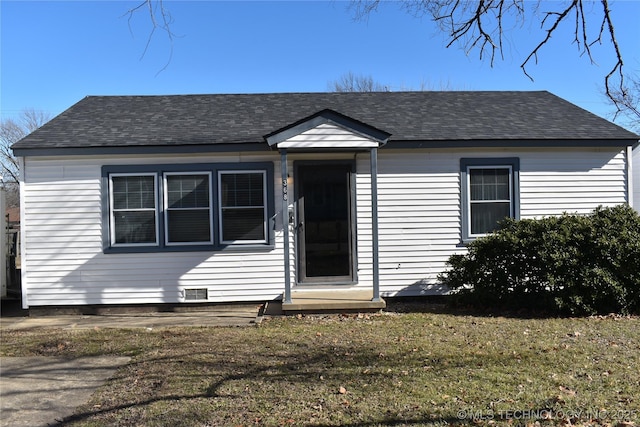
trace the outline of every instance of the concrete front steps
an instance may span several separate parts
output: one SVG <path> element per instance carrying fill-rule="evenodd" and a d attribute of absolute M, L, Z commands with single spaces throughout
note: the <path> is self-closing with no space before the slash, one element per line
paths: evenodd
<path fill-rule="evenodd" d="M 341 289 L 337 286 L 333 288 L 314 289 L 314 288 L 291 289 L 291 303 L 282 302 L 282 311 L 286 314 L 321 312 L 339 312 L 343 311 L 352 312 L 368 312 L 381 310 L 386 307 L 386 302 L 381 298 L 377 301 L 373 301 L 373 293 L 372 289 Z"/>

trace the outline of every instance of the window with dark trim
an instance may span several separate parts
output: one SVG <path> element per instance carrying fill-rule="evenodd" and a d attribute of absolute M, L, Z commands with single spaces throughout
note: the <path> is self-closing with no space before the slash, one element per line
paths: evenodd
<path fill-rule="evenodd" d="M 165 241 L 167 245 L 213 243 L 213 220 L 211 200 L 211 173 L 192 172 L 164 173 L 165 231 Z"/>
<path fill-rule="evenodd" d="M 273 163 L 263 163 L 174 165 L 103 166 L 102 172 L 105 189 L 103 196 L 104 209 L 103 244 L 105 252 L 140 252 L 218 250 L 228 247 L 243 247 L 268 248 L 273 246 L 273 186 L 267 184 L 273 181 Z"/>
<path fill-rule="evenodd" d="M 142 174 L 138 175 L 128 174 L 114 174 L 110 176 L 110 200 L 110 218 L 111 240 L 114 245 L 157 245 L 158 239 L 158 209 L 156 196 L 157 192 L 157 180 L 154 174 Z"/>
<path fill-rule="evenodd" d="M 219 189 L 220 211 L 219 219 L 221 240 L 224 243 L 264 243 L 267 237 L 266 220 L 267 216 L 266 205 L 266 173 L 262 171 L 219 171 Z"/>
<path fill-rule="evenodd" d="M 495 230 L 498 226 L 499 222 L 506 218 L 519 218 L 519 158 L 463 158 L 460 163 L 461 181 L 462 237 L 464 241 L 485 235 Z"/>

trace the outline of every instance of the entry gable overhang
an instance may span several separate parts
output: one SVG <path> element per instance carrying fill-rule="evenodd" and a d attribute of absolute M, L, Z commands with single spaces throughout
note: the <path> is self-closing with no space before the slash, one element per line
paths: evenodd
<path fill-rule="evenodd" d="M 326 109 L 282 128 L 264 137 L 270 147 L 279 149 L 322 150 L 367 150 L 385 145 L 391 134 L 332 110 Z"/>

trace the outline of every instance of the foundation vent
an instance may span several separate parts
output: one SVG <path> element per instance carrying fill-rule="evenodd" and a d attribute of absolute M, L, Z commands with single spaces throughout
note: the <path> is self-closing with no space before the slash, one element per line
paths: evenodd
<path fill-rule="evenodd" d="M 188 301 L 197 301 L 208 300 L 208 290 L 205 288 L 195 288 L 191 289 L 185 289 L 185 300 Z"/>

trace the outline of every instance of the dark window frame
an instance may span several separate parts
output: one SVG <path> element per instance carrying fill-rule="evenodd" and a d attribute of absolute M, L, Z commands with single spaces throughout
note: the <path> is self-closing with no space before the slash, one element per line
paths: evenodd
<path fill-rule="evenodd" d="M 461 209 L 461 234 L 462 242 L 465 243 L 472 241 L 487 234 L 471 234 L 471 221 L 470 178 L 469 169 L 509 169 L 510 197 L 510 217 L 516 219 L 520 219 L 520 159 L 517 157 L 507 157 L 505 158 L 460 158 L 460 181 L 461 197 L 460 201 Z"/>
<path fill-rule="evenodd" d="M 115 247 L 154 247 L 158 245 L 160 236 L 159 223 L 159 212 L 160 210 L 158 196 L 158 176 L 152 173 L 138 173 L 134 174 L 128 173 L 113 173 L 109 175 L 109 206 L 109 225 L 110 233 L 109 237 Z M 154 195 L 153 207 L 127 208 L 120 208 L 116 207 L 115 194 L 112 190 L 115 186 L 112 180 L 120 178 L 137 178 L 140 177 L 153 177 L 153 197 Z M 153 210 L 154 218 L 154 242 L 126 242 L 116 243 L 117 238 L 116 223 L 116 212 L 149 212 Z"/>
<path fill-rule="evenodd" d="M 162 173 L 163 193 L 164 235 L 164 242 L 166 246 L 173 246 L 186 245 L 190 246 L 214 243 L 214 228 L 215 223 L 213 199 L 212 194 L 212 173 L 209 171 L 166 171 Z M 172 176 L 199 176 L 201 175 L 207 176 L 208 182 L 208 205 L 206 208 L 202 207 L 176 208 L 169 206 L 169 187 L 168 182 Z M 170 212 L 204 210 L 208 210 L 209 228 L 209 239 L 205 241 L 176 241 L 174 242 L 170 241 Z"/>
<path fill-rule="evenodd" d="M 233 250 L 250 251 L 271 250 L 275 247 L 274 170 L 274 162 L 251 162 L 249 163 L 209 163 L 187 164 L 153 164 L 131 165 L 103 165 L 102 170 L 102 219 L 103 253 L 145 253 L 154 252 L 217 251 Z M 240 172 L 248 171 L 262 171 L 265 175 L 265 241 L 258 243 L 254 241 L 248 242 L 239 241 L 231 242 L 223 242 L 219 232 L 220 226 L 219 209 L 220 205 L 218 189 L 218 171 L 235 171 Z M 210 174 L 211 179 L 209 189 L 209 193 L 211 208 L 211 232 L 214 238 L 208 243 L 193 242 L 183 243 L 167 243 L 166 208 L 165 174 L 180 174 L 205 173 Z M 113 244 L 111 211 L 112 203 L 112 192 L 110 179 L 112 175 L 127 175 L 131 176 L 146 175 L 155 175 L 156 189 L 156 226 L 158 231 L 157 242 L 153 244 Z"/>
<path fill-rule="evenodd" d="M 268 183 L 267 174 L 265 170 L 251 169 L 244 170 L 234 169 L 219 169 L 217 173 L 218 195 L 219 202 L 217 206 L 218 212 L 218 222 L 217 220 L 219 238 L 222 244 L 253 244 L 251 243 L 262 244 L 267 243 L 268 239 L 268 215 L 267 211 L 268 197 L 267 193 Z M 222 175 L 240 175 L 242 174 L 262 174 L 262 205 L 253 205 L 239 206 L 223 205 L 222 197 L 223 189 Z M 264 239 L 228 240 L 224 240 L 224 210 L 240 210 L 250 209 L 254 210 L 259 208 L 263 209 L 263 231 Z"/>

